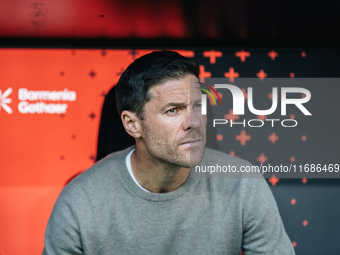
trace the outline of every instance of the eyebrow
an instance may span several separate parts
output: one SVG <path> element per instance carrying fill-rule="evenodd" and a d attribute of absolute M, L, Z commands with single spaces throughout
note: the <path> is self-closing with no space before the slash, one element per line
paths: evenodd
<path fill-rule="evenodd" d="M 180 102 L 171 102 L 169 103 L 168 103 L 163 107 L 161 109 L 163 112 L 166 108 L 171 107 L 181 107 L 186 106 L 186 103 Z M 194 104 L 200 103 L 198 102 L 201 102 L 201 98 L 200 98 L 196 100 L 195 99 Z"/>
<path fill-rule="evenodd" d="M 186 103 L 180 102 L 171 102 L 169 103 L 168 103 L 163 107 L 161 109 L 163 112 L 166 108 L 171 107 L 182 107 L 186 105 Z"/>
<path fill-rule="evenodd" d="M 200 98 L 196 100 L 195 99 L 194 104 L 201 102 L 203 100 Z"/>

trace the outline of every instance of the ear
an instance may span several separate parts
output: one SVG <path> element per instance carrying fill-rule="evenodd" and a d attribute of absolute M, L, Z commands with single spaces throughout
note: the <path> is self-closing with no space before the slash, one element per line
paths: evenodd
<path fill-rule="evenodd" d="M 141 137 L 141 129 L 140 120 L 137 115 L 136 113 L 129 111 L 125 110 L 121 113 L 121 117 L 122 123 L 125 129 L 128 134 L 135 138 L 137 138 Z"/>

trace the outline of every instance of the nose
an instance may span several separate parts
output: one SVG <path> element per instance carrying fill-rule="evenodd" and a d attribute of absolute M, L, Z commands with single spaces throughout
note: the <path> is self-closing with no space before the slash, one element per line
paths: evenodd
<path fill-rule="evenodd" d="M 185 119 L 183 122 L 183 130 L 197 129 L 198 128 L 201 126 L 201 118 L 200 113 L 194 110 L 190 109 L 190 106 L 188 106 L 188 108 L 186 111 L 185 115 Z"/>

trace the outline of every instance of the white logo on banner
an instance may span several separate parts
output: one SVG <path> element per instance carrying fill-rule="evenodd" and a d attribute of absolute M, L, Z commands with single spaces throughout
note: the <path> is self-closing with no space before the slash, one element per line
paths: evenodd
<path fill-rule="evenodd" d="M 18 97 L 21 102 L 19 103 L 18 108 L 19 112 L 25 114 L 62 114 L 66 113 L 68 106 L 67 102 L 74 101 L 76 100 L 76 91 L 70 91 L 66 89 L 59 91 L 39 91 L 29 90 L 25 88 L 20 88 L 18 92 Z M 58 100 L 61 103 L 57 103 Z"/>
<path fill-rule="evenodd" d="M 11 103 L 12 101 L 12 99 L 8 98 L 7 97 L 11 94 L 13 90 L 12 88 L 8 88 L 2 95 L 2 91 L 0 89 L 0 111 L 2 107 L 8 114 L 12 114 L 13 111 L 12 110 L 7 104 Z"/>

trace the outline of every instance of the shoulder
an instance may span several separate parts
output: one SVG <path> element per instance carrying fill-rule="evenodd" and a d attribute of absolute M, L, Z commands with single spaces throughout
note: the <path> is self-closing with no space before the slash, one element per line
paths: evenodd
<path fill-rule="evenodd" d="M 238 158 L 222 152 L 208 148 L 206 148 L 205 151 L 203 159 L 203 162 L 207 164 L 210 163 L 226 163 L 231 164 L 237 166 L 246 165 L 250 166 L 252 164 L 247 161 L 243 159 Z"/>
<path fill-rule="evenodd" d="M 268 183 L 260 172 L 246 172 L 251 170 L 252 164 L 246 160 L 235 157 L 222 152 L 206 148 L 205 154 L 202 163 L 206 166 L 213 166 L 215 173 L 209 173 L 210 180 L 218 185 L 225 187 L 229 185 L 233 187 L 232 189 L 236 190 L 246 198 L 245 200 L 249 202 L 254 200 L 259 199 L 265 201 L 269 201 L 267 197 L 273 197 L 269 187 Z M 219 170 L 223 167 L 225 167 L 225 170 L 232 169 L 233 166 L 235 171 L 236 172 Z M 217 169 L 219 165 L 220 169 Z M 226 167 L 230 166 L 230 168 Z"/>
<path fill-rule="evenodd" d="M 127 154 L 134 148 L 130 147 L 125 150 L 113 153 L 107 156 L 80 174 L 64 187 L 62 194 L 69 197 L 73 197 L 82 195 L 86 194 L 91 196 L 102 195 L 102 191 L 109 190 L 114 188 L 118 186 L 120 178 L 120 172 L 126 169 L 125 159 Z"/>
<path fill-rule="evenodd" d="M 266 180 L 260 172 L 248 172 L 246 171 L 252 169 L 252 164 L 246 160 L 235 157 L 222 152 L 206 148 L 204 157 L 200 165 L 207 168 L 200 168 L 207 171 L 204 173 L 197 173 L 191 176 L 206 179 L 204 180 L 220 194 L 231 194 L 235 195 L 245 210 L 259 205 L 276 206 L 272 193 Z"/>
<path fill-rule="evenodd" d="M 259 169 L 255 166 L 254 166 L 249 162 L 245 160 L 232 156 L 222 152 L 206 148 L 202 161 L 199 165 L 193 168 L 193 174 L 197 175 L 201 175 L 204 177 L 232 178 L 257 178 L 261 177 L 262 179 L 262 174 L 259 173 Z"/>
<path fill-rule="evenodd" d="M 237 196 L 242 196 L 244 200 L 242 201 L 249 201 L 248 198 L 255 190 L 261 188 L 265 193 L 269 193 L 266 189 L 268 185 L 260 172 L 245 172 L 253 167 L 251 163 L 243 159 L 237 158 L 222 152 L 207 148 L 206 148 L 202 162 L 199 165 L 192 168 L 191 177 L 203 181 L 203 183 L 208 183 L 211 188 L 218 193 L 221 194 L 229 193 L 238 194 Z"/>

